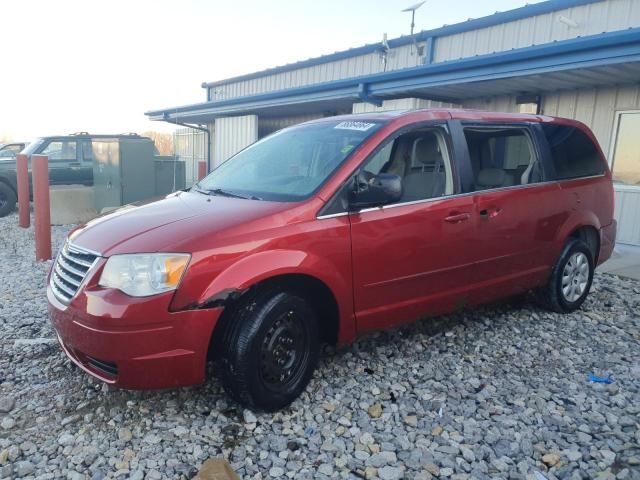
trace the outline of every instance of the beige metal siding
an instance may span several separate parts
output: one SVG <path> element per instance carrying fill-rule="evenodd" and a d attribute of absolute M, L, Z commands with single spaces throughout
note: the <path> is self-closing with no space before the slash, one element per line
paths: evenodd
<path fill-rule="evenodd" d="M 324 117 L 325 115 L 318 113 L 313 113 L 304 115 L 284 117 L 260 117 L 258 123 L 258 134 L 259 138 L 266 136 L 279 130 L 290 126 L 305 122 Z"/>
<path fill-rule="evenodd" d="M 618 242 L 627 244 L 640 245 L 640 188 L 624 186 L 616 186 L 616 202 L 615 217 L 618 223 L 617 238 Z"/>
<path fill-rule="evenodd" d="M 367 103 L 354 103 L 353 108 L 353 113 L 367 113 L 387 111 L 398 110 L 408 110 L 428 108 L 458 108 L 459 106 L 455 104 L 415 98 L 402 98 L 404 99 L 385 100 L 382 106 L 380 107 Z"/>
<path fill-rule="evenodd" d="M 258 137 L 258 117 L 255 115 L 242 116 L 219 118 L 215 120 L 214 151 L 213 160 L 215 166 L 218 166 L 240 150 L 256 141 Z"/>
<path fill-rule="evenodd" d="M 214 100 L 221 100 L 295 87 L 383 72 L 385 68 L 380 53 L 371 53 L 364 55 L 276 74 L 214 87 Z M 411 44 L 389 50 L 386 71 L 414 66 L 422 64 L 422 58 L 417 53 L 417 48 Z M 418 47 L 424 46 L 424 42 L 418 44 Z"/>
<path fill-rule="evenodd" d="M 469 109 L 498 112 L 517 113 L 518 111 L 518 106 L 516 102 L 515 96 L 502 96 L 498 97 L 495 97 L 466 100 L 463 104 L 463 108 Z"/>
<path fill-rule="evenodd" d="M 607 0 L 522 19 L 485 28 L 437 38 L 435 44 L 434 61 L 438 62 L 485 54 L 567 39 L 636 27 L 640 24 L 640 0 Z M 562 16 L 577 22 L 577 27 L 568 26 L 557 19 Z"/>

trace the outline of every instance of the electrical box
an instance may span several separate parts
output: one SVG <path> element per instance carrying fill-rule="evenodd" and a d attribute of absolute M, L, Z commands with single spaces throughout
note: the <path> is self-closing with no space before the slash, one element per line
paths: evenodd
<path fill-rule="evenodd" d="M 96 138 L 91 140 L 91 146 L 93 150 L 94 162 L 93 172 L 95 208 L 99 212 L 106 208 L 111 208 L 138 201 L 150 199 L 155 196 L 156 188 L 154 169 L 154 143 L 150 138 L 131 136 L 122 136 L 111 138 Z"/>
<path fill-rule="evenodd" d="M 155 192 L 157 196 L 164 196 L 175 191 L 185 189 L 186 179 L 185 162 L 177 160 L 175 156 L 156 156 L 154 160 L 155 166 Z"/>

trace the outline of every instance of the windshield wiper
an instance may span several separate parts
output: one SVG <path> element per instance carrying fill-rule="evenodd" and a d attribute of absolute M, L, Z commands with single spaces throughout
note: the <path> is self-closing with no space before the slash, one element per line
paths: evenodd
<path fill-rule="evenodd" d="M 201 188 L 200 187 L 198 183 L 197 183 L 192 186 L 191 190 L 194 190 L 198 192 L 206 195 L 210 195 L 210 192 Z"/>
<path fill-rule="evenodd" d="M 219 188 L 208 190 L 208 193 L 216 195 L 224 196 L 228 197 L 245 199 L 256 200 L 261 200 L 261 198 L 254 195 L 244 195 L 232 192 Z"/>

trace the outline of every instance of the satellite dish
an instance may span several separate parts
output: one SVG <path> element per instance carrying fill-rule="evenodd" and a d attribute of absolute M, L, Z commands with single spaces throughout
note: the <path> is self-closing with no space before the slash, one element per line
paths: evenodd
<path fill-rule="evenodd" d="M 406 8 L 401 11 L 404 12 L 414 11 L 421 7 L 425 2 L 426 4 L 426 0 L 423 1 L 418 3 L 412 6 Z"/>
<path fill-rule="evenodd" d="M 409 34 L 413 35 L 415 23 L 415 11 L 419 8 L 425 3 L 426 3 L 426 0 L 423 1 L 406 8 L 401 11 L 404 12 L 410 12 L 412 13 L 411 26 L 411 33 Z"/>

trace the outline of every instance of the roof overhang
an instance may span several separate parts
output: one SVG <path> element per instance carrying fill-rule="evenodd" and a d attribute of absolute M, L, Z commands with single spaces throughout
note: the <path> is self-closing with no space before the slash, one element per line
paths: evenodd
<path fill-rule="evenodd" d="M 635 83 L 640 80 L 640 27 L 626 30 L 606 33 L 451 61 L 322 83 L 259 94 L 147 112 L 151 120 L 204 123 L 217 117 L 248 114 L 276 116 L 348 109 L 353 102 L 362 101 L 377 103 L 385 99 L 408 97 L 416 97 L 460 103 L 466 99 L 515 93 L 544 93 L 566 89 Z"/>

